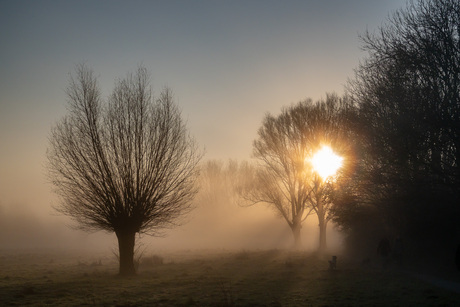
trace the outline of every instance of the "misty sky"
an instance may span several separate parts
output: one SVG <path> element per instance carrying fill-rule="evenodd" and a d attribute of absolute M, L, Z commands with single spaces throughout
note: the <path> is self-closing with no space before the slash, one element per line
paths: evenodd
<path fill-rule="evenodd" d="M 11 206 L 23 206 L 49 215 L 54 197 L 44 175 L 45 155 L 50 127 L 66 113 L 66 97 L 64 92 L 68 83 L 68 75 L 78 63 L 86 63 L 99 75 L 104 94 L 110 93 L 115 78 L 124 76 L 141 64 L 150 70 L 154 89 L 159 92 L 163 86 L 171 87 L 192 135 L 206 151 L 206 159 L 250 159 L 252 144 L 263 117 L 267 112 L 276 113 L 283 107 L 307 98 L 319 99 L 329 92 L 343 93 L 343 84 L 366 54 L 360 50 L 359 33 L 377 28 L 390 13 L 404 5 L 404 0 L 239 1 L 32 1 L 0 0 L 0 215 Z"/>

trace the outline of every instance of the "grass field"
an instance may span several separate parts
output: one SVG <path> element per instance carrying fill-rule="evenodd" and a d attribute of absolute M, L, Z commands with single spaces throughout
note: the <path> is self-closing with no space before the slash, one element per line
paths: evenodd
<path fill-rule="evenodd" d="M 440 288 L 398 270 L 369 266 L 356 265 L 339 260 L 337 271 L 328 271 L 327 257 L 320 257 L 307 253 L 273 250 L 269 251 L 209 252 L 181 252 L 156 255 L 145 255 L 137 276 L 130 278 L 117 277 L 117 265 L 114 255 L 96 255 L 88 256 L 15 253 L 0 253 L 0 306 L 7 306 L 460 306 L 460 294 Z"/>

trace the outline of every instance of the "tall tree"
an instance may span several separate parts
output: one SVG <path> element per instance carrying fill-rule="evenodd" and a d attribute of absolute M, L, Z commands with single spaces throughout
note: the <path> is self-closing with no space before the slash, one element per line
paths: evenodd
<path fill-rule="evenodd" d="M 314 103 L 309 99 L 288 108 L 283 109 L 279 116 L 267 115 L 258 133 L 258 138 L 254 142 L 254 156 L 259 162 L 258 168 L 253 174 L 252 185 L 248 185 L 242 192 L 242 196 L 251 204 L 264 203 L 269 204 L 287 223 L 291 229 L 294 237 L 295 246 L 299 247 L 301 243 L 301 232 L 302 224 L 311 213 L 315 212 L 318 216 L 320 228 L 320 249 L 324 249 L 326 245 L 326 227 L 329 220 L 325 185 L 319 185 L 318 177 L 313 171 L 310 161 L 314 153 L 323 145 L 328 145 L 332 147 L 340 154 L 344 154 L 346 149 L 344 127 L 341 115 L 345 110 L 346 101 L 334 95 L 328 95 L 326 100 Z"/>
<path fill-rule="evenodd" d="M 367 175 L 364 181 L 372 182 L 372 188 L 367 195 L 379 209 L 386 225 L 394 232 L 403 232 L 417 236 L 424 235 L 424 245 L 431 236 L 431 242 L 441 242 L 447 232 L 460 234 L 455 217 L 459 215 L 460 177 L 459 167 L 460 157 L 460 3 L 456 0 L 420 0 L 409 2 L 407 6 L 391 15 L 387 22 L 376 33 L 367 33 L 363 36 L 364 48 L 370 55 L 357 70 L 356 76 L 349 86 L 350 92 L 358 106 L 366 154 L 365 167 Z"/>
<path fill-rule="evenodd" d="M 169 89 L 163 90 L 158 98 L 154 100 L 150 89 L 148 72 L 142 66 L 134 73 L 117 82 L 112 93 L 105 103 L 102 99 L 100 88 L 92 70 L 80 64 L 67 89 L 69 114 L 53 127 L 50 138 L 50 145 L 47 153 L 50 178 L 60 199 L 58 211 L 73 218 L 83 230 L 103 230 L 116 233 L 119 246 L 119 274 L 130 275 L 135 273 L 133 258 L 136 233 L 145 233 L 151 235 L 159 235 L 162 229 L 176 225 L 180 217 L 190 211 L 193 198 L 196 193 L 195 180 L 198 174 L 197 165 L 201 157 L 193 139 L 189 135 Z"/>

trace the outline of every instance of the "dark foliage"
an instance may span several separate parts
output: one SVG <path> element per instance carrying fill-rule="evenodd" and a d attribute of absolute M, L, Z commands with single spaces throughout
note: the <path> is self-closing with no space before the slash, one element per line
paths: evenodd
<path fill-rule="evenodd" d="M 343 227 L 352 230 L 359 238 L 358 229 L 363 225 L 356 220 L 371 214 L 377 217 L 373 228 L 394 237 L 398 235 L 403 235 L 416 251 L 431 251 L 438 247 L 442 251 L 450 251 L 460 237 L 460 226 L 458 219 L 460 212 L 459 202 L 460 182 L 459 164 L 460 160 L 460 2 L 453 0 L 422 0 L 409 3 L 407 7 L 394 13 L 376 33 L 366 33 L 362 38 L 369 55 L 356 71 L 356 76 L 349 84 L 349 92 L 358 108 L 358 119 L 356 129 L 360 133 L 361 162 L 356 177 L 359 200 L 352 209 L 342 209 L 337 220 Z"/>

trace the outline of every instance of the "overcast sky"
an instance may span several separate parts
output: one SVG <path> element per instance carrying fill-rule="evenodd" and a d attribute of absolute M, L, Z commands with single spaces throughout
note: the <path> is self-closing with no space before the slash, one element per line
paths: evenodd
<path fill-rule="evenodd" d="M 403 6 L 404 0 L 230 1 L 38 1 L 0 0 L 0 208 L 20 204 L 43 209 L 48 215 L 53 197 L 44 175 L 45 155 L 50 127 L 66 113 L 65 89 L 68 83 L 68 75 L 78 63 L 84 63 L 93 68 L 99 77 L 104 93 L 110 92 L 115 78 L 124 76 L 141 64 L 150 70 L 154 89 L 158 92 L 165 86 L 171 87 L 191 133 L 206 151 L 206 159 L 250 159 L 252 144 L 262 119 L 267 112 L 278 113 L 281 108 L 309 97 L 319 99 L 329 92 L 341 94 L 347 78 L 353 76 L 353 70 L 366 54 L 360 50 L 359 33 L 377 28 L 391 12 Z"/>

